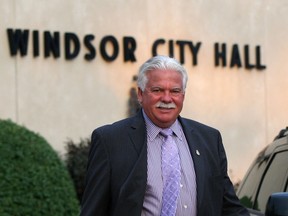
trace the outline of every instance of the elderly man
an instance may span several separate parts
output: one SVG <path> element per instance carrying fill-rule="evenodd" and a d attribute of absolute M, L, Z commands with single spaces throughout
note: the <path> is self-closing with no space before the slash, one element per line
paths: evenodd
<path fill-rule="evenodd" d="M 227 173 L 227 160 L 219 131 L 192 120 L 186 119 L 179 116 L 182 109 L 185 96 L 185 90 L 188 77 L 185 68 L 174 59 L 164 56 L 157 56 L 150 59 L 141 66 L 138 76 L 138 101 L 143 107 L 136 116 L 119 121 L 111 125 L 106 125 L 95 130 L 92 135 L 92 143 L 87 170 L 86 187 L 82 201 L 81 216 L 88 216 L 96 215 L 101 216 L 111 215 L 120 216 L 197 216 L 249 215 L 246 209 L 242 207 L 234 192 L 233 187 Z"/>

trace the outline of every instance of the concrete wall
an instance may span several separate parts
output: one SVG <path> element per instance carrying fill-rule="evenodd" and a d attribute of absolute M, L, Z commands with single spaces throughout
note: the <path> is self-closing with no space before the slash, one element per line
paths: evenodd
<path fill-rule="evenodd" d="M 288 95 L 287 87 L 288 75 L 288 63 L 287 59 L 288 45 L 285 41 L 288 37 L 288 2 L 284 0 L 273 1 L 263 0 L 250 1 L 246 0 L 194 0 L 162 1 L 148 0 L 144 1 L 122 0 L 103 1 L 97 0 L 65 0 L 61 1 L 27 0 L 0 0 L 0 119 L 9 118 L 43 135 L 57 151 L 64 153 L 64 143 L 70 138 L 77 142 L 81 138 L 89 137 L 93 129 L 104 124 L 111 123 L 126 116 L 129 91 L 132 85 L 132 76 L 136 74 L 139 66 L 147 59 L 151 57 L 151 48 L 154 41 L 160 38 L 165 39 L 167 43 L 158 47 L 159 54 L 168 55 L 168 41 L 174 40 L 175 59 L 180 59 L 179 47 L 175 44 L 177 40 L 191 41 L 195 44 L 202 42 L 197 56 L 198 64 L 193 66 L 192 61 L 193 56 L 186 46 L 185 51 L 185 66 L 189 73 L 189 78 L 184 109 L 181 115 L 210 125 L 217 128 L 221 131 L 229 162 L 229 167 L 232 171 L 231 176 L 234 181 L 241 178 L 259 150 L 272 141 L 278 132 L 287 125 Z M 261 63 L 268 67 L 263 70 L 229 67 L 233 44 L 238 45 L 243 65 L 244 63 L 244 46 L 249 44 L 250 62 L 255 63 L 255 46 L 261 46 Z M 19 53 L 15 56 L 10 55 L 7 33 L 7 28 L 16 29 L 28 29 L 30 33 L 28 51 L 27 55 L 22 57 Z M 43 31 L 60 32 L 61 43 L 60 58 L 44 57 Z M 113 35 L 119 43 L 119 56 L 112 62 L 105 61 L 100 53 L 99 45 L 103 36 Z M 64 35 L 67 31 L 77 35 L 81 41 L 81 49 L 77 58 L 67 61 L 64 55 Z M 135 52 L 136 62 L 124 62 L 122 37 L 131 36 L 137 41 L 137 48 Z M 227 67 L 216 67 L 214 60 L 214 43 L 225 43 L 227 47 Z M 96 58 L 89 62 L 83 58 L 88 49 L 83 45 L 83 38 L 88 34 L 92 34 L 96 37 L 92 42 L 96 49 Z M 40 55 L 33 58 L 32 33 L 33 29 L 39 32 Z M 108 43 L 107 50 L 113 51 Z"/>

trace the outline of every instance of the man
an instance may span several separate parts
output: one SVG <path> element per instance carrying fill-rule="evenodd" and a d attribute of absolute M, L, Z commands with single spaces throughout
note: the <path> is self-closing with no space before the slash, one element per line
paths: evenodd
<path fill-rule="evenodd" d="M 86 186 L 82 201 L 81 216 L 88 216 L 96 215 L 101 216 L 111 215 L 122 216 L 157 216 L 161 215 L 194 216 L 249 215 L 246 209 L 241 206 L 234 192 L 233 187 L 227 174 L 227 163 L 225 153 L 220 134 L 217 130 L 194 121 L 179 117 L 183 104 L 187 79 L 187 74 L 184 68 L 175 60 L 169 57 L 161 56 L 155 56 L 141 66 L 138 76 L 138 99 L 143 109 L 134 117 L 122 120 L 111 125 L 104 126 L 95 130 L 92 135 L 92 146 L 90 151 L 87 172 Z"/>

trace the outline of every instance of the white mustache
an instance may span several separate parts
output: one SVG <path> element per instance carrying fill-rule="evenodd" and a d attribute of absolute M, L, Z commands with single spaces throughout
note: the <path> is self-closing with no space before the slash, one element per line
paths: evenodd
<path fill-rule="evenodd" d="M 156 105 L 157 108 L 162 108 L 171 109 L 176 108 L 176 104 L 172 102 L 170 103 L 168 103 L 158 102 Z"/>

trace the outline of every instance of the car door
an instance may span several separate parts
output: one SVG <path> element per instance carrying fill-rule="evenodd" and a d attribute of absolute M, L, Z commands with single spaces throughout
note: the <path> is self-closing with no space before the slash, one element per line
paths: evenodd
<path fill-rule="evenodd" d="M 262 178 L 254 203 L 253 209 L 259 210 L 260 211 L 264 213 L 266 208 L 266 206 L 269 196 L 273 193 L 278 192 L 282 192 L 286 190 L 287 190 L 287 186 L 288 164 L 288 152 L 287 150 L 285 151 L 280 151 L 274 152 L 270 161 L 267 169 Z"/>

